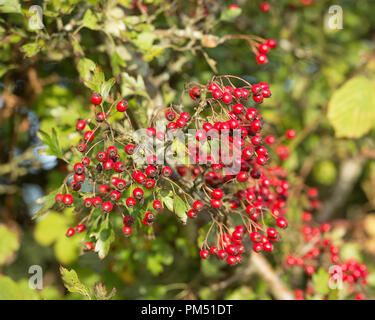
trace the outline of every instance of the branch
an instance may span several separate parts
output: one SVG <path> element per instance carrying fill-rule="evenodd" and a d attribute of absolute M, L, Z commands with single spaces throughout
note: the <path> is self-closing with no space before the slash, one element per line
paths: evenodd
<path fill-rule="evenodd" d="M 250 261 L 251 265 L 255 268 L 255 272 L 267 282 L 272 293 L 276 299 L 281 300 L 295 300 L 293 295 L 281 280 L 267 260 L 261 255 L 256 253 L 252 253 L 250 257 Z"/>
<path fill-rule="evenodd" d="M 353 158 L 343 161 L 340 167 L 339 177 L 335 185 L 333 194 L 325 203 L 318 217 L 318 221 L 326 221 L 330 219 L 334 214 L 337 209 L 345 203 L 348 197 L 352 191 L 362 171 L 362 169 L 365 163 L 365 159 L 361 156 Z"/>

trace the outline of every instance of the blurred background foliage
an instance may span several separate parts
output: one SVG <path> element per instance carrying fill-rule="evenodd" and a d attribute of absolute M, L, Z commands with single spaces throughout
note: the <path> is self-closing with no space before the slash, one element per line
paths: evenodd
<path fill-rule="evenodd" d="M 332 221 L 338 227 L 337 240 L 345 241 L 342 254 L 366 262 L 374 274 L 375 238 L 375 155 L 374 146 L 375 106 L 374 1 L 326 0 L 270 0 L 271 10 L 266 13 L 259 9 L 261 1 L 189 0 L 185 1 L 77 0 L 23 1 L 17 0 L 2 0 L 0 6 L 0 177 L 0 298 L 15 299 L 78 299 L 102 296 L 100 282 L 110 289 L 116 288 L 115 299 L 161 299 L 165 298 L 208 299 L 269 299 L 274 298 L 266 281 L 254 271 L 250 262 L 231 268 L 213 260 L 200 260 L 197 243 L 201 226 L 191 223 L 184 227 L 171 215 L 160 216 L 154 240 L 139 237 L 123 238 L 118 227 L 114 245 L 106 258 L 102 261 L 93 252 L 83 255 L 79 236 L 69 239 L 65 237 L 66 229 L 75 218 L 69 208 L 60 213 L 53 211 L 35 222 L 30 219 L 41 207 L 39 199 L 59 186 L 69 168 L 63 159 L 56 158 L 60 151 L 66 154 L 79 137 L 75 130 L 75 122 L 90 115 L 89 91 L 82 83 L 96 64 L 101 66 L 107 78 L 115 77 L 119 94 L 128 98 L 130 108 L 142 125 L 146 125 L 148 117 L 157 109 L 178 102 L 185 83 L 192 81 L 205 83 L 215 74 L 230 74 L 240 76 L 249 81 L 269 81 L 273 96 L 261 106 L 266 123 L 265 131 L 282 136 L 286 129 L 293 128 L 299 133 L 290 146 L 291 157 L 281 165 L 288 169 L 290 183 L 296 189 L 305 183 L 319 189 L 323 205 L 317 217 L 317 221 Z M 268 260 L 290 289 L 303 286 L 292 282 L 290 275 L 283 270 L 283 260 L 293 249 L 303 204 L 297 192 L 293 192 L 289 206 L 290 226 L 279 248 Z M 269 54 L 269 63 L 261 67 L 245 41 L 237 39 L 220 42 L 225 35 L 245 34 L 278 39 L 278 48 Z M 44 290 L 31 290 L 28 285 L 28 270 L 31 265 L 41 265 L 44 272 Z M 343 8 L 343 30 L 330 30 L 327 26 L 330 5 L 337 4 Z M 64 289 L 62 275 L 66 283 L 78 274 L 84 295 Z M 325 270 L 315 275 L 313 281 L 318 286 L 327 280 Z M 375 278 L 370 276 L 368 298 L 375 297 Z M 50 137 L 58 136 L 58 145 L 48 144 L 39 129 Z M 42 20 L 38 20 L 32 5 L 39 5 L 42 9 Z M 76 271 L 75 275 L 59 269 L 59 264 Z M 32 29 L 30 22 L 43 25 L 41 29 Z M 230 4 L 237 4 L 239 9 L 229 9 Z"/>

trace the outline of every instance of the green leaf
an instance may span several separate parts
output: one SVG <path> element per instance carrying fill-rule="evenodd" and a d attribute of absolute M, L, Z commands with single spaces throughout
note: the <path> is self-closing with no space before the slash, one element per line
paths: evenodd
<path fill-rule="evenodd" d="M 19 238 L 17 234 L 13 232 L 4 225 L 0 225 L 0 265 L 2 265 L 12 261 L 14 256 L 14 253 L 18 250 L 20 246 L 20 242 Z"/>
<path fill-rule="evenodd" d="M 50 245 L 58 239 L 61 233 L 63 236 L 68 226 L 67 220 L 65 216 L 56 212 L 51 212 L 48 216 L 39 221 L 36 225 L 34 233 L 35 238 L 38 243 L 44 246 Z"/>
<path fill-rule="evenodd" d="M 323 296 L 327 295 L 329 291 L 330 290 L 328 286 L 329 280 L 329 273 L 322 268 L 319 268 L 317 272 L 312 276 L 312 281 L 314 285 L 314 292 Z"/>
<path fill-rule="evenodd" d="M 106 99 L 111 89 L 115 83 L 115 79 L 113 78 L 112 78 L 108 80 L 104 82 L 103 81 L 101 88 L 100 93 L 104 101 Z"/>
<path fill-rule="evenodd" d="M 368 132 L 375 124 L 375 87 L 374 83 L 364 76 L 357 76 L 347 81 L 344 85 L 334 92 L 328 104 L 328 119 L 335 130 L 336 137 L 343 138 L 359 138 Z"/>
<path fill-rule="evenodd" d="M 97 18 L 89 8 L 85 13 L 84 17 L 83 18 L 83 26 L 89 29 L 94 30 L 98 30 L 100 27 L 98 23 L 98 19 Z"/>
<path fill-rule="evenodd" d="M 28 43 L 22 46 L 22 49 L 25 54 L 26 57 L 31 57 L 35 55 L 40 51 L 41 47 L 39 43 L 38 42 L 34 42 L 32 43 Z"/>
<path fill-rule="evenodd" d="M 90 300 L 91 300 L 91 298 L 89 290 L 85 285 L 81 283 L 76 272 L 72 269 L 70 271 L 65 268 L 61 266 L 60 267 L 60 271 L 64 285 L 70 293 L 77 293 L 84 296 Z"/>
<path fill-rule="evenodd" d="M 38 218 L 42 216 L 48 212 L 52 207 L 55 203 L 55 196 L 60 192 L 60 188 L 58 188 L 54 190 L 47 195 L 42 198 L 37 199 L 36 203 L 37 202 L 39 204 L 43 204 L 43 206 L 36 212 L 32 218 L 33 220 Z"/>
<path fill-rule="evenodd" d="M 52 155 L 54 155 L 59 158 L 64 160 L 63 158 L 63 154 L 60 146 L 55 128 L 52 128 L 52 135 L 45 132 L 39 129 L 38 136 L 43 143 L 49 147 L 48 151 L 47 152 Z"/>
<path fill-rule="evenodd" d="M 188 206 L 178 195 L 174 195 L 173 206 L 173 210 L 174 212 L 184 224 L 187 220 L 187 216 L 186 214 L 188 210 Z"/>
<path fill-rule="evenodd" d="M 221 12 L 220 20 L 225 21 L 230 21 L 234 19 L 240 15 L 242 11 L 240 7 L 232 9 L 227 9 Z"/>
<path fill-rule="evenodd" d="M 16 283 L 10 278 L 2 275 L 0 275 L 0 300 L 19 300 L 23 298 L 22 293 L 20 289 Z"/>
<path fill-rule="evenodd" d="M 4 0 L 0 1 L 0 12 L 5 13 L 22 13 L 21 8 L 21 6 L 18 0 Z"/>
<path fill-rule="evenodd" d="M 97 252 L 100 259 L 104 259 L 107 255 L 109 251 L 111 244 L 114 240 L 115 237 L 114 232 L 109 223 L 109 220 L 108 215 L 107 217 L 102 223 L 100 226 L 99 232 L 91 234 L 90 236 L 94 236 L 96 239 L 95 252 Z"/>
<path fill-rule="evenodd" d="M 91 73 L 95 70 L 96 66 L 95 62 L 87 58 L 83 58 L 79 60 L 77 67 L 79 73 L 81 78 L 85 81 L 88 81 L 91 77 Z"/>

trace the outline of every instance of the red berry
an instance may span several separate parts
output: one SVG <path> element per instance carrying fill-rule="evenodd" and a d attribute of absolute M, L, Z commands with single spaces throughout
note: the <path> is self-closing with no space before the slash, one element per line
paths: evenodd
<path fill-rule="evenodd" d="M 130 236 L 132 232 L 132 228 L 129 226 L 124 226 L 122 230 L 125 236 L 128 237 Z"/>
<path fill-rule="evenodd" d="M 92 205 L 94 205 L 94 207 L 98 208 L 102 203 L 102 199 L 99 197 L 94 197 L 92 200 Z"/>
<path fill-rule="evenodd" d="M 270 48 L 267 43 L 263 43 L 261 44 L 260 44 L 258 48 L 259 52 L 263 54 L 267 54 L 270 49 Z"/>
<path fill-rule="evenodd" d="M 119 112 L 124 112 L 126 111 L 128 106 L 128 102 L 125 100 L 121 100 L 117 103 L 116 107 Z"/>
<path fill-rule="evenodd" d="M 87 141 L 92 141 L 94 138 L 94 133 L 91 131 L 86 131 L 84 135 L 84 140 Z"/>
<path fill-rule="evenodd" d="M 76 231 L 79 233 L 84 231 L 85 230 L 85 226 L 82 224 L 78 224 L 76 227 Z"/>
<path fill-rule="evenodd" d="M 91 101 L 94 105 L 98 105 L 102 102 L 102 98 L 100 94 L 98 93 L 94 93 L 91 97 Z"/>
<path fill-rule="evenodd" d="M 201 211 L 203 208 L 203 203 L 200 201 L 195 201 L 193 204 L 193 206 L 194 210 L 199 211 Z"/>
<path fill-rule="evenodd" d="M 73 196 L 69 194 L 65 194 L 63 197 L 62 202 L 63 200 L 64 205 L 68 207 L 72 205 L 73 201 Z"/>
<path fill-rule="evenodd" d="M 189 218 L 193 218 L 192 219 L 197 217 L 197 212 L 191 209 L 190 209 L 187 214 L 188 214 Z"/>
<path fill-rule="evenodd" d="M 66 233 L 66 236 L 69 237 L 73 236 L 75 233 L 75 232 L 74 228 L 69 228 Z"/>
<path fill-rule="evenodd" d="M 214 189 L 212 192 L 212 196 L 216 199 L 221 199 L 223 197 L 224 193 L 222 190 L 217 188 L 218 189 Z"/>
<path fill-rule="evenodd" d="M 132 155 L 133 154 L 135 150 L 135 146 L 130 144 L 125 146 L 125 151 L 128 155 Z"/>
<path fill-rule="evenodd" d="M 57 194 L 55 197 L 55 202 L 60 203 L 63 201 L 63 195 L 61 194 Z"/>
<path fill-rule="evenodd" d="M 220 208 L 221 204 L 221 201 L 218 199 L 212 199 L 211 202 L 211 206 L 214 208 L 218 208 L 216 209 Z"/>
<path fill-rule="evenodd" d="M 112 211 L 113 207 L 112 203 L 108 201 L 107 201 L 103 203 L 102 206 L 102 210 L 106 212 L 108 212 Z"/>
<path fill-rule="evenodd" d="M 202 259 L 207 259 L 209 256 L 209 251 L 205 249 L 204 249 L 200 251 L 200 255 Z"/>
<path fill-rule="evenodd" d="M 224 92 L 222 97 L 222 101 L 226 104 L 228 104 L 232 102 L 232 97 L 231 93 L 227 92 Z"/>
<path fill-rule="evenodd" d="M 76 124 L 76 129 L 80 131 L 81 131 L 85 128 L 86 124 L 87 123 L 83 120 L 78 120 Z"/>
<path fill-rule="evenodd" d="M 287 139 L 293 139 L 296 135 L 296 131 L 292 129 L 288 129 L 285 134 Z"/>
<path fill-rule="evenodd" d="M 134 198 L 130 197 L 126 199 L 126 203 L 127 207 L 132 208 L 136 205 L 136 200 Z"/>
<path fill-rule="evenodd" d="M 262 65 L 267 63 L 268 60 L 266 55 L 261 53 L 257 55 L 256 58 L 257 62 Z"/>
<path fill-rule="evenodd" d="M 162 205 L 161 201 L 157 200 L 156 199 L 153 203 L 153 207 L 154 209 L 159 211 L 162 210 Z"/>
<path fill-rule="evenodd" d="M 286 228 L 288 225 L 287 220 L 283 217 L 279 217 L 278 219 L 277 217 L 276 224 L 281 228 Z"/>
<path fill-rule="evenodd" d="M 277 41 L 274 39 L 270 39 L 266 42 L 267 44 L 270 48 L 275 48 L 277 45 Z"/>
<path fill-rule="evenodd" d="M 261 11 L 266 12 L 268 12 L 269 11 L 271 7 L 269 3 L 265 2 L 263 2 L 260 7 Z"/>

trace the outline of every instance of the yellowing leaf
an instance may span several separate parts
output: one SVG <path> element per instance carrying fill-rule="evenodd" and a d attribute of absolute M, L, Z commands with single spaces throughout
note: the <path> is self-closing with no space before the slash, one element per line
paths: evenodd
<path fill-rule="evenodd" d="M 375 124 L 375 84 L 364 76 L 358 76 L 349 80 L 331 96 L 328 106 L 328 118 L 335 131 L 336 137 L 343 138 L 359 138 L 368 132 Z"/>

